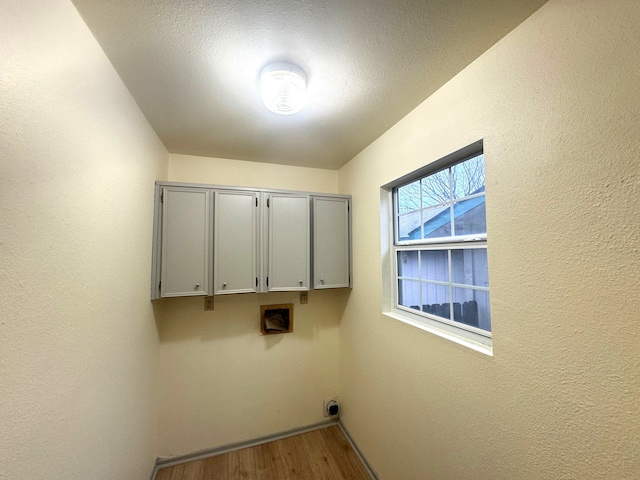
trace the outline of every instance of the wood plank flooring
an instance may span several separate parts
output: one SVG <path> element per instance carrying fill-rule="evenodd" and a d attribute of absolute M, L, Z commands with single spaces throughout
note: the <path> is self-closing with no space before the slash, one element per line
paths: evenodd
<path fill-rule="evenodd" d="M 361 462 L 338 426 L 331 426 L 281 440 L 171 467 L 159 468 L 155 480 L 290 480 L 369 480 L 370 478 Z"/>

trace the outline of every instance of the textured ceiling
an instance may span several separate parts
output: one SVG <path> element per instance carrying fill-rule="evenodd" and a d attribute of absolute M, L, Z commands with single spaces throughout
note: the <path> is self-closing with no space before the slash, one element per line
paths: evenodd
<path fill-rule="evenodd" d="M 547 0 L 235 0 L 72 0 L 169 152 L 334 169 L 340 167 L 540 7 Z M 288 117 L 272 114 L 261 104 L 258 81 L 260 69 L 271 61 L 290 61 L 300 66 L 308 75 L 308 104 L 302 112 Z"/>

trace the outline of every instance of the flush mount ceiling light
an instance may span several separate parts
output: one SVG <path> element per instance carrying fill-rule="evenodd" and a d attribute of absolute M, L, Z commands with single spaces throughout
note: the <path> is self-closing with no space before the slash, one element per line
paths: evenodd
<path fill-rule="evenodd" d="M 306 75 L 300 68 L 292 64 L 286 63 L 273 63 L 265 66 L 262 70 L 260 75 L 262 100 L 267 108 L 274 113 L 282 115 L 291 115 L 299 112 L 304 106 L 306 102 Z"/>

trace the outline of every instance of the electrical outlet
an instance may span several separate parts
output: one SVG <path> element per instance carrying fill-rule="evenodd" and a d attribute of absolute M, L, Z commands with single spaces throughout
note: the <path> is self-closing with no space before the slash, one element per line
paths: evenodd
<path fill-rule="evenodd" d="M 207 311 L 213 311 L 214 309 L 214 297 L 212 296 L 206 296 L 208 297 L 204 297 L 204 310 Z"/>
<path fill-rule="evenodd" d="M 329 412 L 328 407 L 330 403 L 330 402 L 334 402 L 339 405 L 339 396 L 335 396 L 323 401 L 323 416 L 326 417 L 333 417 L 338 415 L 330 415 Z"/>
<path fill-rule="evenodd" d="M 308 302 L 308 293 L 306 292 L 300 292 L 300 304 L 307 304 Z"/>

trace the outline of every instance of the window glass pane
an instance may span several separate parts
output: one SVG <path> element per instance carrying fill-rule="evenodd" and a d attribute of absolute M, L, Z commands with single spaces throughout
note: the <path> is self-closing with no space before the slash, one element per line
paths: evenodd
<path fill-rule="evenodd" d="M 486 233 L 486 220 L 485 195 L 454 203 L 454 213 L 455 235 L 464 235 Z"/>
<path fill-rule="evenodd" d="M 423 224 L 423 238 L 431 238 L 446 237 L 451 235 L 451 215 L 449 206 L 440 206 L 424 209 L 422 218 Z"/>
<path fill-rule="evenodd" d="M 448 250 L 435 250 L 431 251 L 420 251 L 421 271 L 421 278 L 425 280 L 432 280 L 436 281 L 449 282 L 449 273 Z"/>
<path fill-rule="evenodd" d="M 398 304 L 407 307 L 420 310 L 420 282 L 408 280 L 398 280 Z"/>
<path fill-rule="evenodd" d="M 452 167 L 452 172 L 453 198 L 459 198 L 478 193 L 484 192 L 485 188 L 484 167 L 484 155 L 479 155 Z"/>
<path fill-rule="evenodd" d="M 399 251 L 398 254 L 398 276 L 401 277 L 419 278 L 419 272 L 418 255 L 419 255 L 417 251 Z"/>
<path fill-rule="evenodd" d="M 398 216 L 398 240 L 400 241 L 421 239 L 421 233 L 420 225 L 421 221 L 421 211 L 419 210 L 413 212 Z"/>
<path fill-rule="evenodd" d="M 448 286 L 432 284 L 430 283 L 422 283 L 422 311 L 428 313 L 445 318 L 450 319 L 450 291 Z"/>
<path fill-rule="evenodd" d="M 420 190 L 420 180 L 417 180 L 409 184 L 398 188 L 397 190 L 398 214 L 402 214 L 421 209 Z"/>
<path fill-rule="evenodd" d="M 485 243 L 486 227 L 484 156 L 480 153 L 460 163 L 452 164 L 447 168 L 423 177 L 414 176 L 411 182 L 395 189 L 393 197 L 395 217 L 396 243 L 395 251 L 397 267 L 397 306 L 423 311 L 422 322 L 429 323 L 425 316 L 456 322 L 462 329 L 466 324 L 490 333 L 491 329 L 487 251 Z M 473 338 L 483 336 L 476 332 L 465 332 Z"/>
<path fill-rule="evenodd" d="M 451 198 L 450 179 L 450 169 L 447 169 L 431 175 L 422 179 L 421 183 L 422 193 L 422 207 L 425 207 L 448 202 Z"/>
<path fill-rule="evenodd" d="M 486 249 L 462 249 L 451 251 L 452 282 L 455 283 L 485 287 L 489 287 L 487 260 L 487 253 Z"/>
<path fill-rule="evenodd" d="M 487 331 L 491 331 L 491 323 L 489 307 L 489 293 L 484 291 L 460 288 L 453 288 L 454 314 L 454 320 L 462 323 L 480 328 Z"/>

